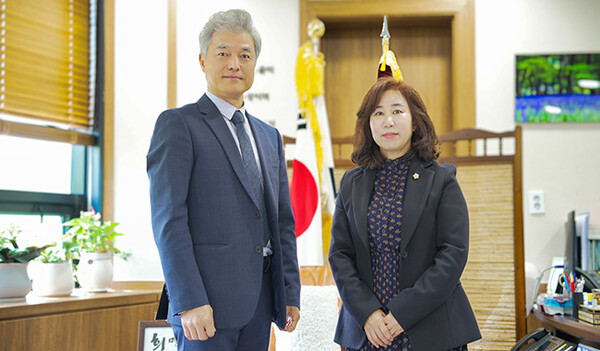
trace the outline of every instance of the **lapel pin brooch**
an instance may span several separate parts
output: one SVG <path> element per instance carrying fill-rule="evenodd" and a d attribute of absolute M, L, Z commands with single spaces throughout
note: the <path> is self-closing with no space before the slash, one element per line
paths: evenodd
<path fill-rule="evenodd" d="M 419 175 L 418 173 L 414 173 L 412 176 L 412 177 L 414 180 L 418 180 L 419 179 Z"/>

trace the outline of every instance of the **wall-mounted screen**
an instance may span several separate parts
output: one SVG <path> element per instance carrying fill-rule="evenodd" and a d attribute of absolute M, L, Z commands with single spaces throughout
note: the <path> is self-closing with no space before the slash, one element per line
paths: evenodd
<path fill-rule="evenodd" d="M 516 60 L 516 88 L 515 119 L 516 123 L 552 123 L 575 122 L 600 122 L 600 53 L 591 53 L 589 54 L 517 55 Z"/>

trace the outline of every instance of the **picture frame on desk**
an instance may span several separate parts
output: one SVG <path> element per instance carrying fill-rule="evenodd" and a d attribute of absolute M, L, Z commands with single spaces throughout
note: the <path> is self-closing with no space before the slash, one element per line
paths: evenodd
<path fill-rule="evenodd" d="M 137 351 L 176 351 L 177 347 L 174 335 L 170 324 L 164 320 L 155 320 L 151 321 L 139 321 L 138 342 L 138 346 Z"/>

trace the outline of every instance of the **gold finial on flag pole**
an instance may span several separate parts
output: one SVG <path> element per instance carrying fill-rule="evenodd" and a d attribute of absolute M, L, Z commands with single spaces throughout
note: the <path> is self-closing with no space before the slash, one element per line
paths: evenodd
<path fill-rule="evenodd" d="M 391 37 L 389 33 L 388 27 L 387 16 L 384 16 L 382 31 L 380 35 L 381 38 L 382 36 L 382 48 L 383 52 L 387 51 L 387 49 L 389 46 L 389 40 Z"/>
<path fill-rule="evenodd" d="M 320 48 L 320 38 L 324 35 L 325 31 L 325 25 L 320 19 L 314 19 L 308 23 L 307 30 L 308 35 L 311 39 L 311 42 L 314 54 L 318 55 Z"/>
<path fill-rule="evenodd" d="M 382 31 L 380 35 L 382 38 L 382 55 L 380 61 L 378 73 L 378 79 L 383 77 L 390 76 L 399 81 L 403 81 L 403 77 L 398 64 L 395 57 L 394 53 L 390 50 L 389 45 L 389 41 L 391 37 L 388 28 L 387 16 L 384 16 Z"/>

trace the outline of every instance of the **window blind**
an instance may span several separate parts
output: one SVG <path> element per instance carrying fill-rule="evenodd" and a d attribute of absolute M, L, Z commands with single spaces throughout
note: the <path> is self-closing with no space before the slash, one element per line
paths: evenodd
<path fill-rule="evenodd" d="M 94 84 L 95 36 L 90 29 L 90 13 L 94 14 L 93 5 L 90 11 L 90 0 L 0 0 L 0 111 L 3 115 L 0 119 L 0 129 L 2 133 L 39 138 L 59 140 L 77 144 L 92 144 Z M 16 122 L 5 116 L 26 117 Z"/>

